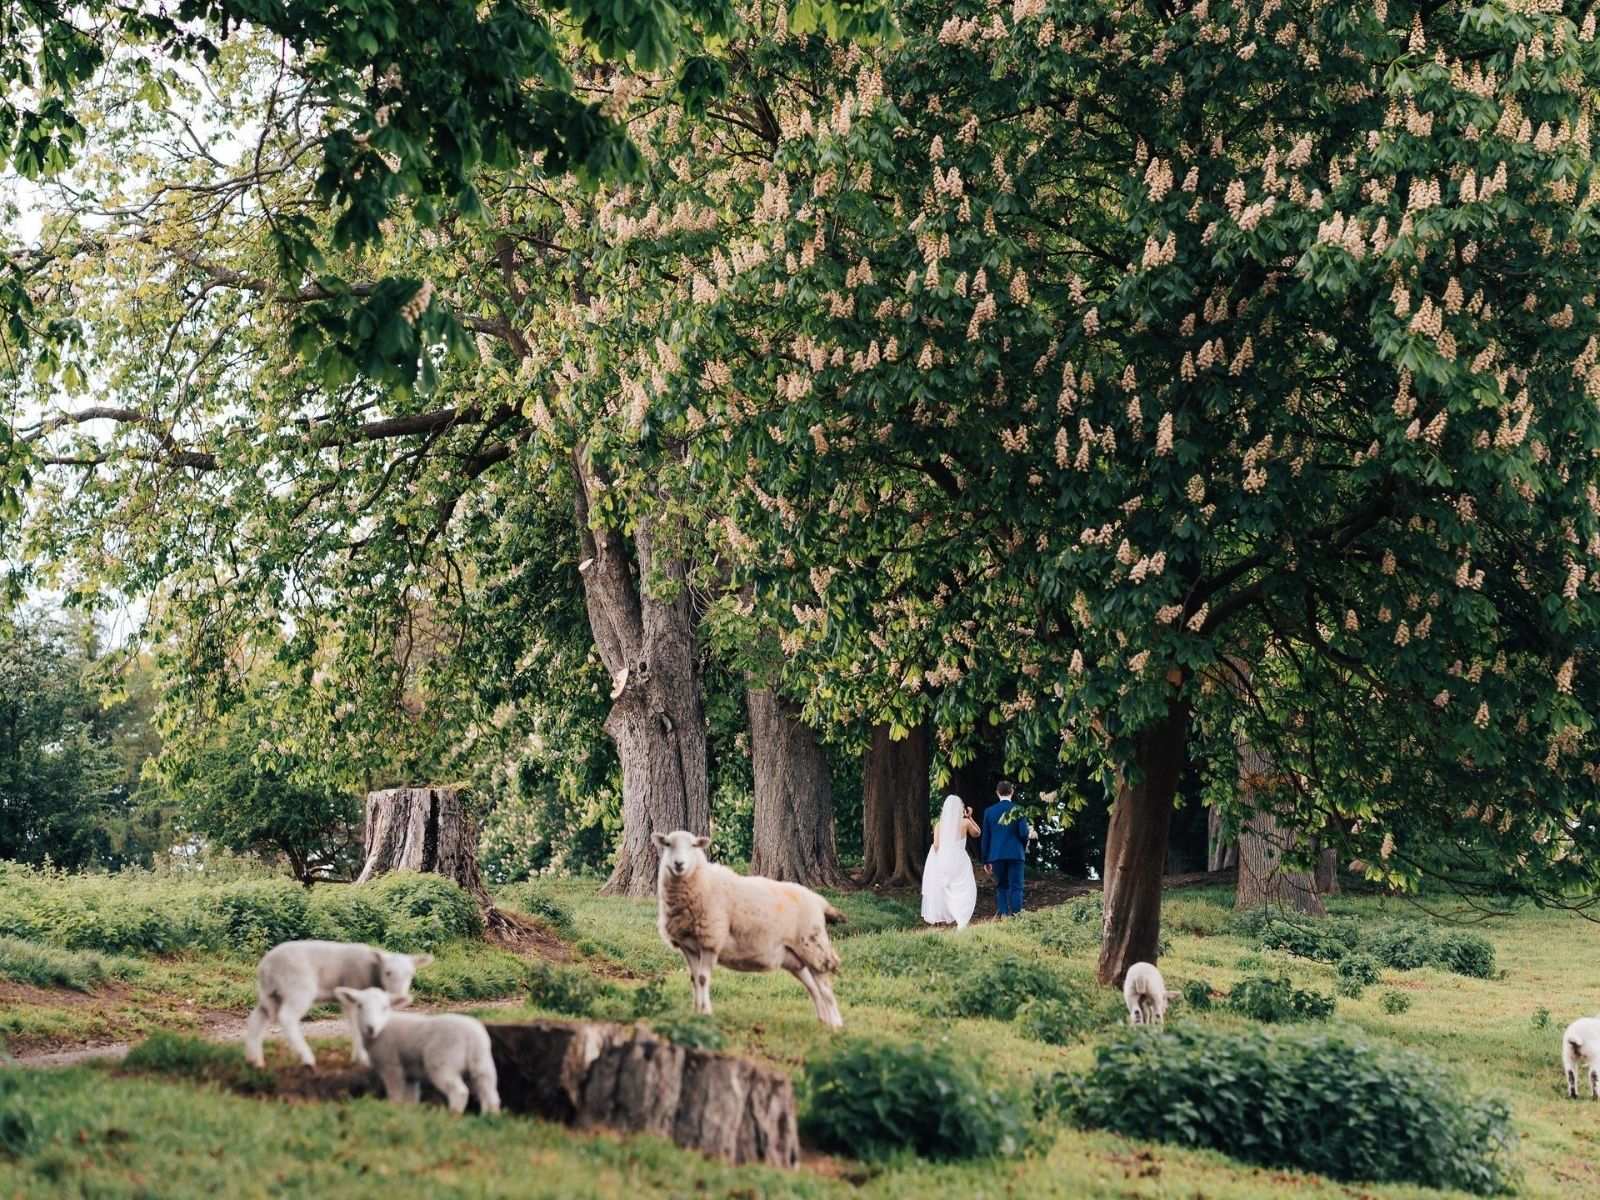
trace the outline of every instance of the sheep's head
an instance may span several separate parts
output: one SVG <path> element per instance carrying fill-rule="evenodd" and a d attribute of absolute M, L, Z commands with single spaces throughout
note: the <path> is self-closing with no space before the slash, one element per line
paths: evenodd
<path fill-rule="evenodd" d="M 660 871 L 663 876 L 685 877 L 707 861 L 704 851 L 711 844 L 708 837 L 694 835 L 686 831 L 680 830 L 665 834 L 655 833 L 651 837 L 659 851 L 661 858 Z"/>
<path fill-rule="evenodd" d="M 382 990 L 387 993 L 396 1008 L 409 1003 L 409 993 L 416 970 L 433 962 L 433 956 L 426 954 L 416 955 L 379 951 L 379 974 Z"/>
<path fill-rule="evenodd" d="M 381 1033 L 389 1021 L 393 1007 L 390 996 L 381 988 L 354 989 L 347 987 L 337 987 L 334 993 L 348 1022 L 353 1026 L 362 1043 L 369 1044 Z"/>

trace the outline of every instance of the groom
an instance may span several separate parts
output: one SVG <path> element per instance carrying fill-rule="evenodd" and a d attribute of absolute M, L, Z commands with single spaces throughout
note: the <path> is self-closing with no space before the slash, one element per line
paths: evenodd
<path fill-rule="evenodd" d="M 1000 819 L 1015 808 L 1013 801 L 1014 785 L 1008 781 L 1001 781 L 996 788 L 997 802 L 989 807 L 984 815 L 981 838 L 981 854 L 986 874 L 992 874 L 996 881 L 998 916 L 1016 915 L 1022 911 L 1023 867 L 1024 851 L 1029 835 L 1029 824 L 1019 812 L 1011 822 L 1002 824 Z"/>

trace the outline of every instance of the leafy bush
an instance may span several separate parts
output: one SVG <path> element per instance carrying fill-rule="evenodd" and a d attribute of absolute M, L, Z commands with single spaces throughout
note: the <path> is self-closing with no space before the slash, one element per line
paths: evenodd
<path fill-rule="evenodd" d="M 1412 1002 L 1411 997 L 1402 992 L 1392 990 L 1384 993 L 1380 1000 L 1380 1006 L 1386 1014 L 1399 1015 L 1405 1013 L 1411 1008 Z"/>
<path fill-rule="evenodd" d="M 554 897 L 541 889 L 537 883 L 527 882 L 501 890 L 500 897 L 508 907 L 539 920 L 558 934 L 569 937 L 575 928 L 575 922 L 571 910 Z"/>
<path fill-rule="evenodd" d="M 688 1048 L 719 1052 L 726 1048 L 726 1037 L 711 1017 L 701 1014 L 653 1017 L 648 1021 L 649 1028 L 661 1037 L 674 1044 Z"/>
<path fill-rule="evenodd" d="M 1083 1126 L 1188 1146 L 1209 1148 L 1264 1165 L 1298 1168 L 1343 1180 L 1405 1182 L 1490 1195 L 1509 1184 L 1514 1136 L 1504 1101 L 1462 1098 L 1450 1078 L 1417 1053 L 1324 1031 L 1179 1029 L 1140 1036 L 1124 1036 L 1100 1048 L 1090 1074 L 1078 1080 L 1058 1075 L 1049 1086 L 1047 1096 Z"/>
<path fill-rule="evenodd" d="M 593 975 L 581 967 L 556 965 L 540 962 L 529 964 L 530 985 L 528 999 L 530 1005 L 571 1016 L 607 1020 L 633 1020 L 654 1015 L 665 1006 L 663 980 L 652 980 L 637 988 L 628 988 Z"/>
<path fill-rule="evenodd" d="M 479 936 L 483 928 L 481 912 L 477 901 L 453 881 L 437 875 L 395 871 L 362 886 L 389 918 L 383 941 L 387 948 L 407 952 L 430 951 L 448 941 Z"/>
<path fill-rule="evenodd" d="M 0 980 L 7 980 L 44 988 L 61 987 L 86 992 L 95 985 L 109 980 L 137 975 L 142 969 L 139 964 L 131 960 L 82 951 L 70 951 L 39 945 L 14 937 L 0 937 Z"/>
<path fill-rule="evenodd" d="M 1349 955 L 1340 961 L 1335 969 L 1341 979 L 1364 987 L 1376 984 L 1380 979 L 1379 963 L 1370 954 L 1358 952 Z"/>
<path fill-rule="evenodd" d="M 1335 996 L 1343 998 L 1356 999 L 1360 998 L 1366 990 L 1365 985 L 1356 979 L 1342 977 L 1335 980 L 1333 987 Z"/>
<path fill-rule="evenodd" d="M 1354 923 L 1330 918 L 1313 923 L 1276 919 L 1265 922 L 1261 927 L 1257 942 L 1262 948 L 1282 950 L 1297 957 L 1332 963 L 1343 959 L 1359 942 L 1359 928 Z"/>
<path fill-rule="evenodd" d="M 251 881 L 222 891 L 216 898 L 217 911 L 226 931 L 227 944 L 232 948 L 259 953 L 281 942 L 305 938 L 310 932 L 307 889 L 287 879 Z"/>
<path fill-rule="evenodd" d="M 949 991 L 928 1001 L 928 1012 L 937 1017 L 984 1017 L 1002 1020 L 1014 1019 L 1022 1007 L 1030 1002 L 1047 1001 L 1071 1008 L 1087 1010 L 1095 1007 L 1094 991 L 1088 984 L 1049 962 L 1026 959 L 1010 954 L 1003 954 L 979 961 L 975 966 L 955 976 Z"/>
<path fill-rule="evenodd" d="M 1459 975 L 1483 979 L 1493 979 L 1497 972 L 1495 951 L 1492 943 L 1482 936 L 1459 930 L 1444 931 L 1439 940 L 1439 962 L 1447 969 Z"/>
<path fill-rule="evenodd" d="M 923 1159 L 948 1160 L 1016 1153 L 1027 1144 L 1028 1132 L 1023 1105 L 1014 1093 L 994 1085 L 976 1061 L 945 1046 L 909 1045 L 853 1039 L 832 1045 L 808 1061 L 800 1085 L 803 1132 L 824 1148 L 859 1158 L 877 1160 L 908 1151 Z"/>
<path fill-rule="evenodd" d="M 1460 974 L 1478 978 L 1491 978 L 1497 973 L 1494 945 L 1480 935 L 1460 930 L 1443 929 L 1417 921 L 1398 921 L 1385 926 L 1369 939 L 1366 948 L 1382 964 L 1398 970 L 1412 970 L 1427 966 L 1435 966 Z"/>
<path fill-rule="evenodd" d="M 1118 1022 L 1125 1012 L 1120 996 L 1108 992 L 1103 994 L 1089 997 L 1087 1002 L 1077 1000 L 1070 1002 L 1052 998 L 1040 998 L 1027 1001 L 1019 1008 L 1016 1019 L 1020 1029 L 1027 1037 L 1053 1045 L 1066 1045 L 1081 1039 L 1088 1034 Z"/>
<path fill-rule="evenodd" d="M 1242 980 L 1233 987 L 1228 996 L 1228 1008 L 1252 1019 L 1268 1023 L 1292 1022 L 1327 1018 L 1334 1012 L 1336 1002 L 1327 994 L 1295 988 L 1287 976 L 1274 977 L 1256 976 Z"/>
<path fill-rule="evenodd" d="M 1209 982 L 1198 979 L 1193 979 L 1186 982 L 1182 988 L 1184 1003 L 1190 1008 L 1198 1012 L 1210 1010 L 1213 1006 L 1212 988 Z"/>

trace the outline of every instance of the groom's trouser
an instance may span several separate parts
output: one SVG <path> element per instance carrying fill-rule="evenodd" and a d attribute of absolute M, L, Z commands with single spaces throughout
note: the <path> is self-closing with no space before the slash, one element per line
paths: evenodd
<path fill-rule="evenodd" d="M 992 863 L 994 876 L 996 881 L 998 914 L 1003 916 L 1022 912 L 1023 870 L 1023 860 L 1003 860 Z"/>

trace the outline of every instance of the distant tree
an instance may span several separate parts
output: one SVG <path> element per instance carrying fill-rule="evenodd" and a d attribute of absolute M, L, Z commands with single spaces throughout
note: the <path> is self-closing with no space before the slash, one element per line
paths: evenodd
<path fill-rule="evenodd" d="M 117 756 L 96 724 L 99 706 L 87 678 L 94 658 L 93 638 L 88 628 L 28 611 L 0 617 L 0 857 L 34 863 L 48 860 L 75 869 L 93 864 L 107 847 L 106 820 L 124 810 L 118 790 L 124 776 Z"/>

